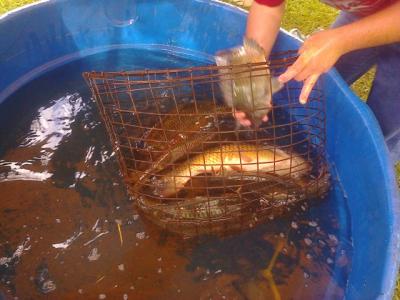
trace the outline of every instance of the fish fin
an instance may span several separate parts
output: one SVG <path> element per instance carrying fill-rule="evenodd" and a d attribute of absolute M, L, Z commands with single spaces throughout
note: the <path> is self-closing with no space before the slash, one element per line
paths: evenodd
<path fill-rule="evenodd" d="M 234 165 L 236 164 L 228 166 L 233 170 L 238 172 L 242 172 L 242 168 L 241 165 Z"/>

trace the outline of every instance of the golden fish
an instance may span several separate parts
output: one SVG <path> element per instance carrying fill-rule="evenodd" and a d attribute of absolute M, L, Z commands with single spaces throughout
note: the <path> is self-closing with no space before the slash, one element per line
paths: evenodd
<path fill-rule="evenodd" d="M 266 64 L 266 57 L 263 49 L 254 40 L 244 39 L 243 46 L 238 47 L 217 53 L 215 59 L 217 66 L 229 66 L 232 68 L 223 68 L 219 69 L 221 76 L 220 85 L 225 103 L 230 107 L 245 112 L 250 121 L 257 127 L 259 126 L 263 117 L 268 114 L 272 107 L 272 95 L 281 89 L 283 86 L 276 78 L 271 76 Z M 247 64 L 251 63 L 265 63 L 251 68 Z"/>
<path fill-rule="evenodd" d="M 250 173 L 254 174 L 271 173 L 280 176 L 289 176 L 293 178 L 298 178 L 312 170 L 310 164 L 305 160 L 299 156 L 293 153 L 288 153 L 280 149 L 261 149 L 255 145 L 249 144 L 227 144 L 220 147 L 215 147 L 195 156 L 187 161 L 178 165 L 159 180 L 156 189 L 156 193 L 162 197 L 168 197 L 179 192 L 192 177 L 202 174 L 212 174 L 222 176 L 227 176 L 231 173 Z"/>
<path fill-rule="evenodd" d="M 199 101 L 196 103 L 188 103 L 180 106 L 169 111 L 167 115 L 144 136 L 142 138 L 146 143 L 144 148 L 149 152 L 150 158 L 148 161 L 150 166 L 142 172 L 137 172 L 137 174 L 131 174 L 132 180 L 137 183 L 135 189 L 139 188 L 141 183 L 151 176 L 160 171 L 168 164 L 170 164 L 184 157 L 197 147 L 203 146 L 204 142 L 213 139 L 218 131 L 218 127 L 224 118 L 224 113 L 231 117 L 229 108 L 222 106 L 216 106 L 212 101 Z"/>

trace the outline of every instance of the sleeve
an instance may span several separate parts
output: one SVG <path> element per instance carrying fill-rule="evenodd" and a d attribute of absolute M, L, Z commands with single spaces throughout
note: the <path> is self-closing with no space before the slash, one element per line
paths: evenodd
<path fill-rule="evenodd" d="M 284 2 L 284 0 L 256 0 L 254 1 L 258 3 L 259 4 L 260 4 L 272 7 L 275 6 L 277 6 Z"/>

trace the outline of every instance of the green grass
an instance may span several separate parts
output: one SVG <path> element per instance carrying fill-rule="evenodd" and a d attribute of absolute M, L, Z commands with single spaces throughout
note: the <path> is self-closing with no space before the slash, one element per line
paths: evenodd
<path fill-rule="evenodd" d="M 0 0 L 0 15 L 12 9 L 25 5 L 29 3 L 35 2 L 37 0 Z"/>
<path fill-rule="evenodd" d="M 288 30 L 294 28 L 298 28 L 303 33 L 307 35 L 320 28 L 328 28 L 337 16 L 338 11 L 323 4 L 316 0 L 292 0 L 287 2 L 286 12 L 283 20 L 282 27 Z M 355 83 L 352 86 L 353 91 L 363 100 L 367 98 L 370 88 L 372 79 L 374 74 L 374 69 L 372 69 Z M 0 15 L 12 9 L 30 3 L 35 2 L 35 0 L 0 0 Z M 394 300 L 400 300 L 400 280 L 397 283 L 397 289 L 394 296 Z M 400 162 L 398 162 L 396 166 L 397 182 L 400 187 Z M 243 4 L 243 0 L 227 0 L 226 2 L 241 6 Z"/>

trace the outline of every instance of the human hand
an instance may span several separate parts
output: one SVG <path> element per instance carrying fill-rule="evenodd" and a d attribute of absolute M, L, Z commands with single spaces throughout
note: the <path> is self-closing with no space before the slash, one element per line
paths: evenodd
<path fill-rule="evenodd" d="M 254 86 L 251 91 L 247 91 L 248 96 L 237 99 L 235 105 L 233 105 L 233 114 L 240 125 L 247 127 L 253 126 L 258 127 L 263 122 L 268 122 L 268 114 L 272 109 L 272 99 L 273 95 L 283 88 L 283 84 L 279 82 L 277 78 L 272 76 L 269 80 L 265 78 L 261 77 L 253 80 Z"/>
<path fill-rule="evenodd" d="M 299 56 L 293 65 L 289 67 L 284 73 L 279 76 L 279 81 L 285 83 L 292 79 L 304 82 L 302 90 L 299 99 L 300 103 L 304 104 L 306 103 L 311 92 L 320 75 L 328 71 L 336 62 L 343 53 L 344 53 L 340 37 L 336 29 L 329 29 L 327 30 L 318 32 L 314 34 L 305 41 L 298 51 Z"/>
<path fill-rule="evenodd" d="M 242 111 L 234 110 L 234 112 L 233 114 L 238 123 L 242 125 L 242 126 L 249 127 L 252 125 L 251 121 L 248 119 L 246 113 Z M 267 122 L 268 120 L 268 115 L 265 115 L 262 119 L 263 122 Z"/>

